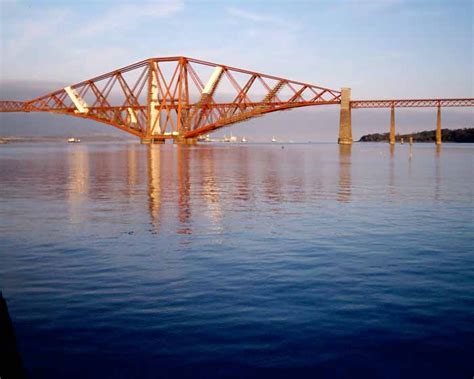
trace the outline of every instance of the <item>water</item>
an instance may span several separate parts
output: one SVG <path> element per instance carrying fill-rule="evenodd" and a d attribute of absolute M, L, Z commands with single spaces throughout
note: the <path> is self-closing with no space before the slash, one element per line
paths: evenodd
<path fill-rule="evenodd" d="M 473 146 L 445 144 L 439 151 L 431 144 L 402 145 L 392 150 L 385 144 L 355 144 L 352 149 L 331 144 L 305 145 L 266 145 L 142 146 L 138 144 L 9 144 L 0 147 L 0 282 L 14 322 L 23 363 L 32 378 L 137 377 L 328 377 L 332 378 L 471 377 L 474 372 L 474 357 Z"/>

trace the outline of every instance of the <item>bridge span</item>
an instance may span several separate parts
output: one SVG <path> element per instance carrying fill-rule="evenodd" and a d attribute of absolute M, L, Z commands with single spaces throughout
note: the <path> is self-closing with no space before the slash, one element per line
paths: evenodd
<path fill-rule="evenodd" d="M 166 139 L 172 139 L 175 143 L 195 144 L 198 136 L 207 134 L 221 128 L 273 112 L 318 105 L 340 105 L 339 144 L 352 144 L 351 109 L 368 108 L 391 108 L 390 144 L 395 143 L 395 107 L 437 107 L 437 144 L 441 144 L 441 107 L 474 107 L 474 98 L 452 99 L 359 100 L 351 100 L 351 88 L 331 89 L 315 85 L 192 58 L 180 56 L 148 59 L 108 73 L 66 87 L 27 101 L 0 100 L 0 112 L 47 112 L 89 119 L 110 125 L 136 136 L 144 143 L 164 143 Z"/>

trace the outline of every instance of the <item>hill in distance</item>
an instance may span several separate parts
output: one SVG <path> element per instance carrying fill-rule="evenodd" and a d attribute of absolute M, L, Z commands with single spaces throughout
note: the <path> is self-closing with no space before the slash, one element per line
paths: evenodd
<path fill-rule="evenodd" d="M 445 142 L 470 143 L 474 143 L 474 128 L 466 128 L 462 129 L 457 129 L 453 130 L 447 129 L 442 129 L 442 141 Z M 436 130 L 431 130 L 429 131 L 425 131 L 408 134 L 396 135 L 396 140 L 398 141 L 402 138 L 408 143 L 409 137 L 413 137 L 413 142 L 435 142 Z M 389 142 L 389 133 L 376 133 L 374 134 L 368 134 L 361 137 L 359 142 Z"/>

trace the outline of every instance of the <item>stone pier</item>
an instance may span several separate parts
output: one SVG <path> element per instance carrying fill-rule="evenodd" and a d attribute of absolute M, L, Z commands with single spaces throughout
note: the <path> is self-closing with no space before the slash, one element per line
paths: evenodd
<path fill-rule="evenodd" d="M 342 88 L 341 91 L 340 117 L 340 125 L 338 143 L 342 145 L 348 145 L 352 144 L 352 138 L 351 115 L 351 107 L 350 103 L 351 97 L 351 88 Z"/>
<path fill-rule="evenodd" d="M 175 144 L 186 145 L 193 145 L 197 144 L 197 138 L 187 138 L 179 136 L 178 136 L 173 139 L 173 143 Z"/>
<path fill-rule="evenodd" d="M 150 137 L 144 137 L 140 140 L 142 144 L 163 144 L 165 143 L 165 139 L 152 136 L 148 136 Z"/>
<path fill-rule="evenodd" d="M 441 145 L 442 141 L 441 121 L 441 107 L 442 106 L 438 105 L 437 110 L 437 118 L 436 137 L 436 145 Z"/>
<path fill-rule="evenodd" d="M 391 108 L 390 126 L 390 130 L 389 143 L 392 145 L 394 145 L 396 141 L 395 134 L 395 108 L 393 105 Z"/>

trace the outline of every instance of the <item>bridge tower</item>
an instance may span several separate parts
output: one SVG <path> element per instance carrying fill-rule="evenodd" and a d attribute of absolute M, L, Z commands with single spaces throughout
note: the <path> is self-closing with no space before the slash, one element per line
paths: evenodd
<path fill-rule="evenodd" d="M 437 109 L 437 118 L 436 137 L 436 142 L 435 140 L 436 145 L 441 145 L 442 141 L 441 121 L 441 105 L 438 104 Z"/>
<path fill-rule="evenodd" d="M 390 145 L 394 145 L 396 143 L 395 128 L 395 106 L 393 105 L 391 106 L 390 119 L 390 126 L 389 141 Z"/>
<path fill-rule="evenodd" d="M 351 115 L 351 88 L 342 88 L 341 91 L 340 116 L 340 122 L 338 143 L 342 145 L 348 145 L 352 144 L 352 138 Z"/>
<path fill-rule="evenodd" d="M 141 139 L 141 144 L 161 144 L 165 143 L 165 139 L 159 137 L 162 133 L 161 126 L 161 113 L 159 109 L 160 104 L 159 95 L 159 87 L 157 67 L 157 63 L 153 61 L 149 61 L 149 73 L 147 81 L 148 90 L 147 93 L 147 111 L 145 134 Z"/>

